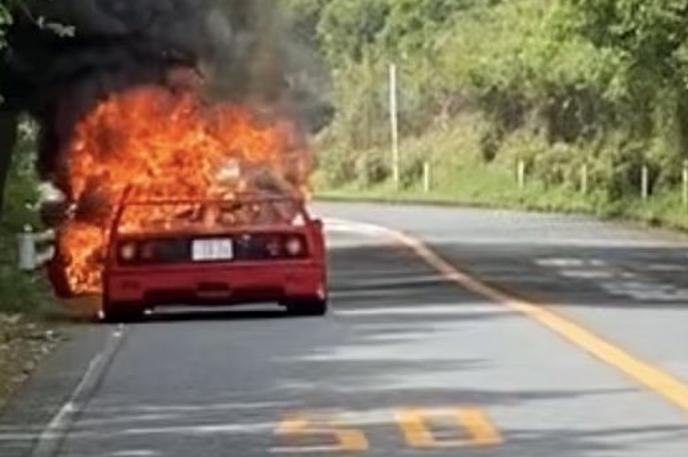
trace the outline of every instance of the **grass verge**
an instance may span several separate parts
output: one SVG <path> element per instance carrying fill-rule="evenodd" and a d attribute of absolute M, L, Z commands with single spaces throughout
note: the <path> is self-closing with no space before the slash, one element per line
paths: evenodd
<path fill-rule="evenodd" d="M 329 185 L 321 172 L 316 174 L 314 181 L 316 198 L 333 201 L 371 201 L 389 203 L 410 203 L 535 211 L 593 215 L 605 219 L 613 219 L 638 222 L 649 226 L 688 231 L 688 208 L 683 203 L 681 193 L 677 191 L 651 197 L 645 201 L 635 196 L 611 202 L 601 193 L 584 194 L 571 186 L 549 186 L 535 180 L 530 180 L 523 189 L 519 188 L 513 174 L 498 168 L 485 165 L 450 171 L 444 170 L 435 177 L 429 192 L 424 191 L 422 182 L 415 182 L 399 190 L 389 179 L 375 185 L 365 185 L 355 182 L 340 186 Z"/>

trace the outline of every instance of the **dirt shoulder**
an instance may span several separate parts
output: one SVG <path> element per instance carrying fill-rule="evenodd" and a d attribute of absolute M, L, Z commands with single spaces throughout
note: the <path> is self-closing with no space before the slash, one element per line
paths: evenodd
<path fill-rule="evenodd" d="M 18 387 L 26 381 L 37 367 L 40 361 L 54 350 L 63 338 L 61 333 L 56 326 L 48 322 L 43 322 L 17 314 L 10 314 L 0 313 L 0 409 L 4 405 Z"/>

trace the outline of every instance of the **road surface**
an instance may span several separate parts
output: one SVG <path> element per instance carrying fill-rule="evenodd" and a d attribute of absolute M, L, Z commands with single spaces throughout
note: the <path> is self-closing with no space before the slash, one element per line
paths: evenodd
<path fill-rule="evenodd" d="M 333 310 L 326 319 L 286 318 L 272 308 L 197 313 L 185 311 L 157 313 L 144 323 L 124 327 L 87 325 L 75 327 L 73 338 L 43 366 L 0 419 L 0 455 L 52 457 L 257 456 L 444 456 L 573 457 L 614 456 L 663 457 L 688 455 L 688 241 L 676 235 L 632 229 L 587 218 L 479 210 L 362 204 L 317 204 L 314 211 L 327 218 Z"/>

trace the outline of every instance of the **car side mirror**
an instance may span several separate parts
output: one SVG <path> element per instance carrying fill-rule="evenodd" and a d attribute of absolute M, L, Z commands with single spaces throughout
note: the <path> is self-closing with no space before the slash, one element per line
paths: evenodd
<path fill-rule="evenodd" d="M 320 219 L 315 219 L 314 221 L 313 219 L 313 224 L 317 229 L 322 231 L 324 228 L 324 222 Z"/>

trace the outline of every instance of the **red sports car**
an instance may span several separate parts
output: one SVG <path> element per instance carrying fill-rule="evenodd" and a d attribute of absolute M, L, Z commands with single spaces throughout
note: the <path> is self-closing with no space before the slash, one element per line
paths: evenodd
<path fill-rule="evenodd" d="M 114 219 L 103 278 L 103 310 L 106 320 L 118 322 L 138 318 L 146 310 L 161 306 L 178 305 L 227 305 L 275 301 L 286 307 L 289 313 L 302 316 L 320 316 L 326 314 L 328 297 L 325 248 L 322 221 L 310 217 L 302 201 L 279 197 L 220 201 L 129 202 L 122 205 Z"/>

